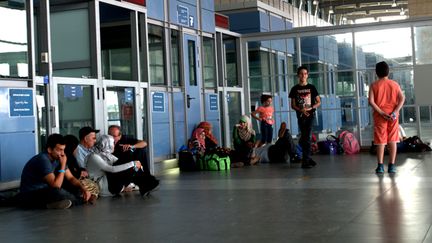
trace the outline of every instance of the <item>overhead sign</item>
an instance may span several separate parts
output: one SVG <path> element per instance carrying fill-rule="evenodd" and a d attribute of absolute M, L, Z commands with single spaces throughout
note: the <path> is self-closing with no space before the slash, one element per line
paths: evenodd
<path fill-rule="evenodd" d="M 153 112 L 165 112 L 165 94 L 161 92 L 154 92 L 152 96 L 152 104 Z"/>
<path fill-rule="evenodd" d="M 10 117 L 30 116 L 34 116 L 33 103 L 33 91 L 30 89 L 9 89 L 9 93 L 10 111 L 9 113 Z"/>

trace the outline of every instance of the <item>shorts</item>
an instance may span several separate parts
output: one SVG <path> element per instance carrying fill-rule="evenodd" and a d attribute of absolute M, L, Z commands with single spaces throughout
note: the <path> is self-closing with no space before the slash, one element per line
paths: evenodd
<path fill-rule="evenodd" d="M 385 145 L 391 142 L 399 142 L 399 127 L 398 116 L 397 119 L 393 121 L 384 119 L 381 115 L 375 113 L 373 114 L 374 122 L 374 144 L 377 145 Z"/>

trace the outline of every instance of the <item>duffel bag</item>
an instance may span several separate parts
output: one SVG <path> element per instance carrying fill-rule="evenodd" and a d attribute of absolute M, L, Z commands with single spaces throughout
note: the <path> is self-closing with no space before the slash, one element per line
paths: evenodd
<path fill-rule="evenodd" d="M 200 161 L 200 170 L 219 171 L 230 170 L 230 157 L 228 156 L 221 156 L 216 153 L 212 153 L 204 156 Z"/>

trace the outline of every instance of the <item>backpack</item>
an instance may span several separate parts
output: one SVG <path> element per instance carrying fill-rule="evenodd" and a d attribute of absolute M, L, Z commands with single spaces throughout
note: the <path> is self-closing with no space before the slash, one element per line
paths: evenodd
<path fill-rule="evenodd" d="M 355 154 L 360 152 L 360 146 L 357 139 L 354 134 L 348 131 L 344 131 L 338 136 L 341 147 L 342 147 L 345 154 Z"/>

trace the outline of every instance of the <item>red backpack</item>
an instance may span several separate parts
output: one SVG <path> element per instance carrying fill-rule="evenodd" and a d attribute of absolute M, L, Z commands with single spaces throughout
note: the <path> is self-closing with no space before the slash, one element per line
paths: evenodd
<path fill-rule="evenodd" d="M 355 154 L 360 152 L 360 146 L 357 139 L 354 134 L 348 131 L 344 131 L 338 136 L 341 147 L 342 147 L 345 154 Z"/>

